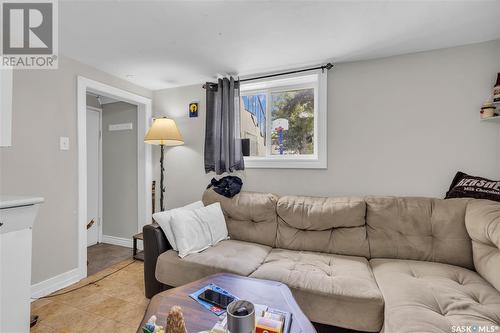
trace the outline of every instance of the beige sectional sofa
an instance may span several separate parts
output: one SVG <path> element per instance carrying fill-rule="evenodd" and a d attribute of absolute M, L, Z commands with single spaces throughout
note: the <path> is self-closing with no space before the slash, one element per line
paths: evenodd
<path fill-rule="evenodd" d="M 385 197 L 370 197 L 328 198 L 293 196 L 278 197 L 272 194 L 243 192 L 230 200 L 209 190 L 204 193 L 203 200 L 205 204 L 220 202 L 225 214 L 230 238 L 202 252 L 180 259 L 172 249 L 161 253 L 164 246 L 154 245 L 158 256 L 153 265 L 151 256 L 151 238 L 153 227 L 158 234 L 158 226 L 145 228 L 146 261 L 146 268 L 154 269 L 156 278 L 162 285 L 178 286 L 214 273 L 227 272 L 253 277 L 281 281 L 289 286 L 302 309 L 313 322 L 362 331 L 379 332 L 458 332 L 462 328 L 493 329 L 500 333 L 500 204 L 488 200 Z"/>

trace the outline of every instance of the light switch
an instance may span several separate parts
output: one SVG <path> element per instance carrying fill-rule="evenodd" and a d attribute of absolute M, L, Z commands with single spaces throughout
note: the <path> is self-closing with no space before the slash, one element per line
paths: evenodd
<path fill-rule="evenodd" d="M 60 150 L 69 150 L 69 137 L 60 137 Z"/>

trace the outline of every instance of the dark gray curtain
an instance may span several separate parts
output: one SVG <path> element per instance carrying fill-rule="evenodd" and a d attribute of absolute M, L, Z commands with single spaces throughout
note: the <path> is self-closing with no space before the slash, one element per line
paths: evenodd
<path fill-rule="evenodd" d="M 205 86 L 206 90 L 206 121 L 205 144 L 204 157 L 206 173 L 213 171 L 218 175 L 227 172 L 231 172 L 244 169 L 244 163 L 241 146 L 240 133 L 240 109 L 239 82 L 230 77 L 228 78 L 219 79 L 217 84 L 208 82 Z"/>

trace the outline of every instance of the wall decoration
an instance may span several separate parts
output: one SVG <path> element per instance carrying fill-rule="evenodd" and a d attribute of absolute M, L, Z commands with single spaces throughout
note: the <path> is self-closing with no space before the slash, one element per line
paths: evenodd
<path fill-rule="evenodd" d="M 191 118 L 198 117 L 198 103 L 196 102 L 194 102 L 189 104 L 189 117 Z"/>
<path fill-rule="evenodd" d="M 500 102 L 500 73 L 497 74 L 497 79 L 496 83 L 494 87 L 493 98 L 494 102 Z"/>
<path fill-rule="evenodd" d="M 495 105 L 491 102 L 485 102 L 481 108 L 480 114 L 482 119 L 490 118 L 496 116 L 496 109 Z"/>

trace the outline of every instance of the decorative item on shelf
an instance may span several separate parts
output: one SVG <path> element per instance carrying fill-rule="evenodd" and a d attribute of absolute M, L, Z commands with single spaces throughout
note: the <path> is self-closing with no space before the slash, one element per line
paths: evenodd
<path fill-rule="evenodd" d="M 187 333 L 187 329 L 186 329 L 183 315 L 181 307 L 177 306 L 173 306 L 170 310 L 167 319 L 166 332 L 171 333 Z"/>
<path fill-rule="evenodd" d="M 155 119 L 151 127 L 144 138 L 144 142 L 149 144 L 160 145 L 161 150 L 160 161 L 161 178 L 160 179 L 160 210 L 165 211 L 164 195 L 165 191 L 164 180 L 164 146 L 175 146 L 184 144 L 183 139 L 178 129 L 174 120 L 164 117 Z"/>
<path fill-rule="evenodd" d="M 189 104 L 189 117 L 191 118 L 198 117 L 198 104 L 197 102 L 193 102 Z"/>
<path fill-rule="evenodd" d="M 481 108 L 480 114 L 482 119 L 490 118 L 496 116 L 496 109 L 495 105 L 491 102 L 485 102 Z"/>
<path fill-rule="evenodd" d="M 495 86 L 494 85 L 493 100 L 495 102 L 500 102 L 500 73 L 498 73 L 497 76 L 497 80 Z"/>

